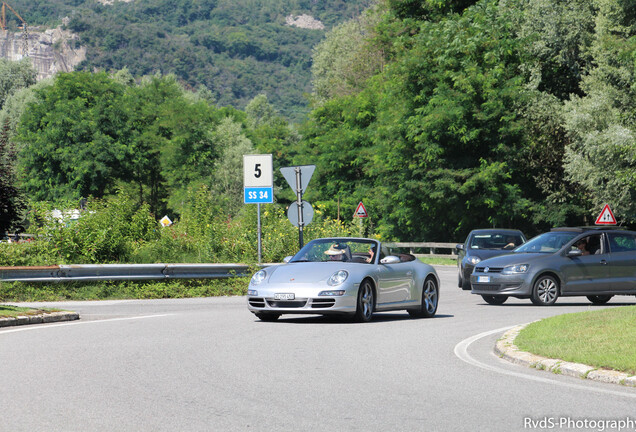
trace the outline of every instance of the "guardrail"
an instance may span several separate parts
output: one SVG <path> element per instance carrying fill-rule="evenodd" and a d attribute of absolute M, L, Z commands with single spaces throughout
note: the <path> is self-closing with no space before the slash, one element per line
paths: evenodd
<path fill-rule="evenodd" d="M 83 282 L 113 280 L 154 280 L 177 279 L 214 279 L 248 275 L 249 266 L 244 264 L 86 264 L 82 265 L 63 265 L 32 267 L 0 267 L 0 282 L 66 282 L 79 281 Z"/>
<path fill-rule="evenodd" d="M 155 280 L 178 279 L 217 279 L 248 275 L 249 266 L 244 264 L 82 264 L 80 265 L 66 265 L 23 267 L 0 267 L 0 282 L 66 282 L 79 281 L 84 282 L 114 280 Z M 417 242 L 390 242 L 384 244 L 392 249 L 408 248 L 410 253 L 418 257 L 428 257 L 457 259 L 457 255 L 453 253 L 457 243 Z M 437 254 L 436 249 L 451 249 L 449 254 Z M 429 253 L 415 253 L 415 249 L 429 249 Z"/>
<path fill-rule="evenodd" d="M 418 257 L 444 258 L 457 259 L 457 255 L 455 253 L 457 243 L 422 242 L 388 242 L 383 244 L 390 248 L 408 248 L 410 253 Z M 436 253 L 436 249 L 450 249 L 450 254 L 440 254 Z M 415 249 L 429 249 L 429 253 L 415 253 Z"/>

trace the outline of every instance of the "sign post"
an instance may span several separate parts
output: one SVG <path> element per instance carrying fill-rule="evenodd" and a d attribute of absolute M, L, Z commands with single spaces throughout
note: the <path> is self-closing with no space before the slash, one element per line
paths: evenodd
<path fill-rule="evenodd" d="M 280 169 L 281 172 L 294 192 L 295 190 L 297 201 L 290 206 L 288 213 L 288 218 L 293 225 L 298 226 L 299 230 L 299 248 L 302 248 L 304 244 L 303 235 L 304 226 L 310 223 L 313 218 L 313 209 L 310 203 L 302 200 L 302 196 L 315 170 L 315 165 L 305 165 L 307 166 L 285 167 Z"/>
<path fill-rule="evenodd" d="M 257 203 L 257 223 L 258 245 L 258 262 L 260 265 L 262 254 L 261 226 L 260 203 L 273 203 L 273 163 L 271 154 L 266 154 L 262 155 L 244 155 L 244 203 Z"/>

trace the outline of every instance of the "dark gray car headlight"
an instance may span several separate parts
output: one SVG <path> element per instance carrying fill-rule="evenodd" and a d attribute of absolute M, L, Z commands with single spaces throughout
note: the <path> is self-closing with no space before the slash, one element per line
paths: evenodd
<path fill-rule="evenodd" d="M 267 272 L 264 270 L 260 270 L 254 274 L 251 279 L 250 284 L 255 285 L 257 285 L 261 283 L 267 276 Z"/>
<path fill-rule="evenodd" d="M 527 264 L 517 264 L 515 265 L 507 266 L 502 270 L 502 274 L 518 274 L 525 273 L 529 270 L 529 265 Z"/>
<path fill-rule="evenodd" d="M 345 270 L 339 270 L 330 276 L 328 280 L 327 279 L 327 284 L 331 286 L 336 286 L 341 284 L 345 282 L 349 275 L 347 271 Z"/>
<path fill-rule="evenodd" d="M 467 260 L 470 264 L 474 265 L 478 264 L 481 260 L 482 259 L 476 256 L 471 256 L 467 258 Z"/>

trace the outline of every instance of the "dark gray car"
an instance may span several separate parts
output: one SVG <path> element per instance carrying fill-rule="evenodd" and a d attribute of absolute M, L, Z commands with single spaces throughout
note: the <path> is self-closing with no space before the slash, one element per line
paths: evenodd
<path fill-rule="evenodd" d="M 470 277 L 476 264 L 486 259 L 511 252 L 514 248 L 524 243 L 526 239 L 523 233 L 519 230 L 507 229 L 477 229 L 470 232 L 464 243 L 456 246 L 458 258 L 457 257 L 458 271 L 458 286 L 465 290 L 471 290 Z"/>
<path fill-rule="evenodd" d="M 559 296 L 586 296 L 593 304 L 605 304 L 613 295 L 636 295 L 636 232 L 604 227 L 586 227 L 584 228 L 556 228 L 549 232 L 537 236 L 507 255 L 484 260 L 476 266 L 471 277 L 472 293 L 481 295 L 488 304 L 503 304 L 508 297 L 529 298 L 536 305 L 553 305 Z"/>

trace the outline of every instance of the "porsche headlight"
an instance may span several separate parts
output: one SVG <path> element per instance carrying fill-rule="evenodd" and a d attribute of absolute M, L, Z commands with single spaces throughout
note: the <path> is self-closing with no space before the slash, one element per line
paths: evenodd
<path fill-rule="evenodd" d="M 525 273 L 529 270 L 529 265 L 527 264 L 518 264 L 516 265 L 507 266 L 502 270 L 502 274 L 516 274 Z"/>
<path fill-rule="evenodd" d="M 339 270 L 330 276 L 331 277 L 327 280 L 327 284 L 331 286 L 336 286 L 341 284 L 346 281 L 349 275 L 347 271 L 343 270 Z"/>
<path fill-rule="evenodd" d="M 265 270 L 260 270 L 253 275 L 250 283 L 253 285 L 257 285 L 261 283 L 267 276 L 267 274 Z"/>
<path fill-rule="evenodd" d="M 467 258 L 467 261 L 473 265 L 474 265 L 478 264 L 481 260 L 482 259 L 476 256 L 471 256 Z"/>

